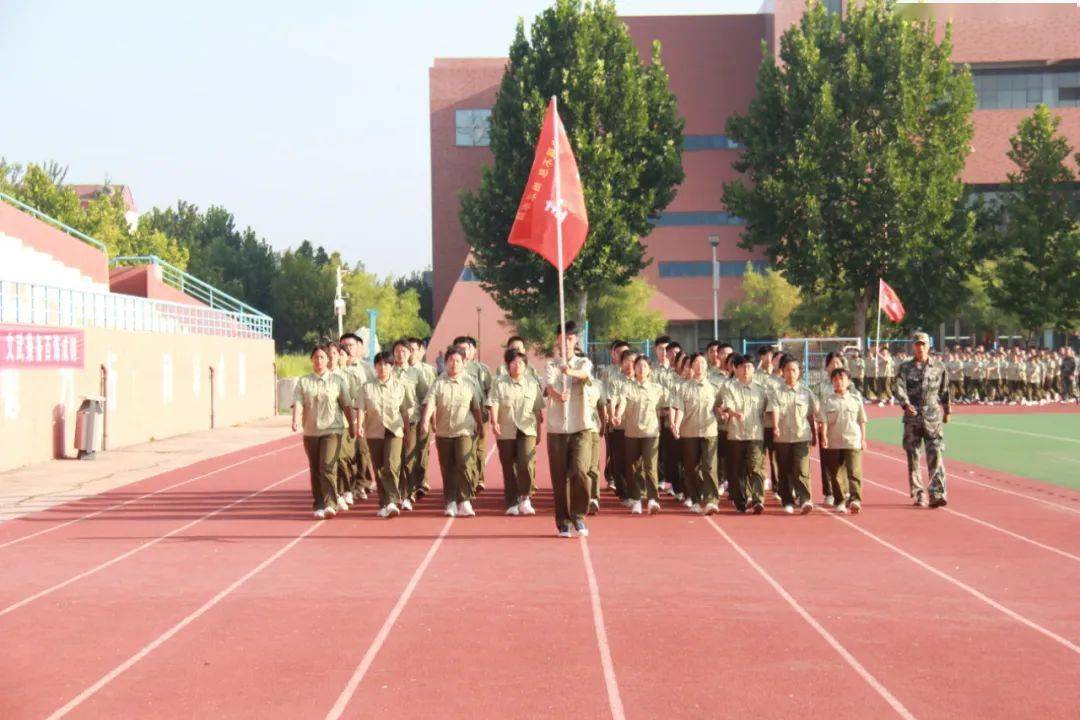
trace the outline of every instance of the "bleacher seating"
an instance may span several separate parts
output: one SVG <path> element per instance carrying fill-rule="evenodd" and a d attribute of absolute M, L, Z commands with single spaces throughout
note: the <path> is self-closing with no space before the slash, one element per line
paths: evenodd
<path fill-rule="evenodd" d="M 52 255 L 25 245 L 19 238 L 0 232 L 0 277 L 52 287 L 97 292 L 108 292 L 109 288 L 106 284 L 95 281 L 81 272 L 78 268 L 67 265 Z"/>

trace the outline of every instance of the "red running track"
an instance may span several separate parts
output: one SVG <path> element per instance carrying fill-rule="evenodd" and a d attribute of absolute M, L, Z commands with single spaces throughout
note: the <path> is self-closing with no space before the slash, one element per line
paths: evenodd
<path fill-rule="evenodd" d="M 1015 478 L 965 481 L 954 465 L 949 509 L 929 512 L 909 506 L 904 468 L 893 449 L 877 445 L 865 456 L 866 512 L 844 519 L 822 510 L 805 517 L 784 515 L 772 502 L 762 517 L 736 515 L 728 506 L 715 518 L 696 517 L 668 500 L 659 516 L 630 517 L 607 492 L 588 541 L 554 538 L 545 457 L 541 454 L 538 517 L 503 517 L 497 463 L 488 463 L 488 492 L 478 500 L 479 518 L 446 520 L 437 493 L 406 518 L 378 520 L 372 502 L 329 522 L 312 522 L 302 451 L 296 437 L 169 473 L 99 496 L 0 525 L 0 717 L 11 719 L 55 717 L 112 718 L 545 717 L 1074 718 L 1080 709 L 1080 616 L 1074 594 L 1080 583 L 1080 516 L 1071 497 L 1038 492 L 1045 485 Z"/>

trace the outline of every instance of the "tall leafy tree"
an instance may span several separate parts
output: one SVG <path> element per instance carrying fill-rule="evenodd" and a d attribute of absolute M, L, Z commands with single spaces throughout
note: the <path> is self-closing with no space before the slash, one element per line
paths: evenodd
<path fill-rule="evenodd" d="M 271 291 L 275 299 L 274 332 L 279 349 L 305 350 L 304 345 L 336 335 L 336 320 L 333 307 L 336 280 L 333 266 L 316 264 L 311 244 L 306 241 L 295 251 L 286 250 L 280 257 L 280 272 L 273 278 Z"/>
<path fill-rule="evenodd" d="M 556 271 L 538 255 L 506 243 L 531 166 L 544 111 L 551 97 L 558 96 L 559 110 L 579 166 L 590 224 L 588 241 L 566 276 L 567 291 L 580 319 L 586 318 L 590 287 L 626 285 L 646 264 L 640 239 L 651 232 L 650 218 L 667 207 L 684 175 L 681 164 L 682 122 L 661 60 L 659 43 L 653 45 L 650 64 L 643 63 L 611 1 L 559 0 L 535 19 L 528 37 L 520 20 L 509 53 L 509 60 L 491 116 L 490 138 L 494 164 L 484 170 L 479 190 L 463 193 L 460 217 L 480 282 L 515 322 L 542 314 L 556 299 Z"/>
<path fill-rule="evenodd" d="M 1080 327 L 1080 203 L 1075 172 L 1065 163 L 1073 151 L 1065 137 L 1058 134 L 1060 116 L 1052 115 L 1044 105 L 1038 105 L 1032 114 L 1021 121 L 1017 132 L 1010 140 L 1009 158 L 1016 164 L 1018 170 L 1010 174 L 1002 207 L 1003 221 L 997 240 L 996 261 L 984 275 L 989 281 L 988 294 L 996 306 L 1009 309 L 1029 331 L 1038 331 L 1051 327 L 1064 331 Z"/>
<path fill-rule="evenodd" d="M 746 335 L 761 337 L 781 338 L 789 335 L 792 328 L 792 314 L 800 305 L 801 300 L 799 290 L 785 279 L 779 272 L 771 268 L 762 273 L 756 272 L 748 262 L 743 278 L 744 299 L 737 301 L 729 301 L 725 308 L 725 316 Z"/>
<path fill-rule="evenodd" d="M 343 290 L 346 297 L 346 309 L 345 326 L 351 330 L 369 325 L 368 309 L 377 309 L 377 334 L 381 343 L 387 346 L 399 338 L 412 336 L 425 337 L 430 335 L 431 327 L 421 316 L 421 297 L 414 287 L 399 289 L 392 278 L 380 279 L 374 274 L 366 271 L 359 263 L 354 269 L 348 269 L 343 279 Z"/>
<path fill-rule="evenodd" d="M 974 216 L 963 208 L 960 174 L 970 147 L 975 93 L 969 70 L 951 63 L 951 27 L 938 43 L 932 21 L 907 19 L 896 12 L 893 0 L 867 0 L 849 5 L 845 16 L 828 13 L 820 1 L 811 0 L 801 21 L 782 35 L 779 64 L 765 50 L 757 81 L 757 93 L 746 114 L 729 117 L 727 133 L 744 146 L 735 166 L 745 177 L 724 185 L 723 198 L 728 209 L 746 220 L 742 246 L 762 249 L 778 269 L 807 296 L 826 292 L 854 297 L 852 331 L 864 337 L 868 310 L 876 297 L 877 277 L 886 277 L 903 298 L 913 324 L 941 321 L 964 291 L 962 283 L 971 264 Z"/>

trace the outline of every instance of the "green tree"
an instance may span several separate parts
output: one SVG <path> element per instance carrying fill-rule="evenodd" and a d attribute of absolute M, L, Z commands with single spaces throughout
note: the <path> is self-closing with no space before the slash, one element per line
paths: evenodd
<path fill-rule="evenodd" d="M 844 16 L 827 12 L 820 1 L 811 0 L 801 21 L 783 34 L 778 64 L 764 47 L 756 94 L 747 113 L 728 118 L 728 134 L 744 146 L 735 165 L 745 178 L 724 184 L 723 199 L 729 210 L 746 220 L 742 246 L 764 251 L 775 267 L 807 296 L 844 292 L 854 297 L 853 331 L 864 337 L 869 309 L 876 296 L 878 277 L 885 277 L 907 304 L 913 323 L 933 323 L 945 318 L 964 291 L 962 282 L 971 265 L 974 216 L 959 204 L 964 191 L 959 176 L 970 148 L 975 93 L 969 70 L 951 63 L 951 27 L 937 43 L 932 22 L 907 20 L 894 11 L 894 0 L 868 0 L 850 5 Z"/>
<path fill-rule="evenodd" d="M 358 264 L 356 268 L 349 270 L 343 279 L 343 292 L 346 298 L 346 309 L 345 326 L 350 329 L 365 327 L 369 324 L 368 309 L 377 309 L 377 334 L 381 344 L 387 345 L 400 338 L 412 336 L 425 337 L 430 335 L 431 327 L 420 315 L 420 295 L 411 287 L 400 293 L 392 279 L 381 280 Z"/>
<path fill-rule="evenodd" d="M 280 271 L 273 280 L 271 289 L 275 302 L 274 326 L 275 336 L 279 350 L 306 351 L 305 345 L 336 335 L 336 320 L 333 309 L 336 280 L 333 267 L 326 265 L 319 265 L 315 262 L 310 243 L 306 242 L 296 251 L 285 251 L 280 258 Z"/>
<path fill-rule="evenodd" d="M 430 326 L 434 324 L 433 313 L 433 289 L 426 276 L 431 274 L 431 266 L 424 271 L 414 271 L 410 274 L 396 279 L 393 284 L 398 293 L 404 293 L 411 289 L 417 293 L 420 305 L 420 317 Z"/>
<path fill-rule="evenodd" d="M 724 316 L 740 329 L 742 334 L 761 337 L 781 338 L 789 335 L 792 328 L 792 314 L 801 302 L 799 290 L 774 269 L 770 268 L 763 273 L 755 272 L 748 262 L 743 278 L 744 298 L 740 301 L 730 301 L 725 305 Z"/>
<path fill-rule="evenodd" d="M 530 170 L 545 109 L 552 95 L 558 97 L 560 114 L 579 166 L 590 224 L 589 239 L 565 277 L 568 296 L 581 320 L 586 318 L 590 288 L 626 285 L 646 264 L 640 239 L 651 232 L 650 219 L 669 205 L 682 178 L 681 153 L 682 125 L 661 59 L 659 43 L 653 45 L 650 65 L 643 63 L 612 1 L 559 0 L 535 19 L 527 39 L 523 20 L 518 22 L 505 73 L 491 115 L 490 138 L 494 164 L 484 170 L 478 190 L 463 192 L 460 217 L 481 284 L 515 323 L 539 315 L 556 300 L 557 273 L 542 257 L 506 242 Z"/>
<path fill-rule="evenodd" d="M 654 288 L 643 278 L 635 278 L 626 285 L 613 287 L 600 294 L 593 303 L 590 313 L 590 330 L 593 338 L 638 340 L 656 337 L 663 332 L 667 324 L 665 316 L 659 311 L 651 308 L 650 304 L 654 294 Z"/>
<path fill-rule="evenodd" d="M 1076 328 L 1080 322 L 1080 203 L 1077 196 L 1076 175 L 1065 163 L 1072 151 L 1065 137 L 1057 133 L 1061 118 L 1051 114 L 1044 105 L 1038 105 L 1032 115 L 1022 120 L 1015 135 L 1010 139 L 1011 149 L 1007 155 L 1019 168 L 1008 176 L 1007 192 L 1002 207 L 1004 221 L 997 241 L 996 260 L 992 271 L 983 275 L 989 281 L 988 292 L 995 305 L 1012 311 L 1027 330 L 1038 331 L 1051 327 L 1064 331 Z"/>

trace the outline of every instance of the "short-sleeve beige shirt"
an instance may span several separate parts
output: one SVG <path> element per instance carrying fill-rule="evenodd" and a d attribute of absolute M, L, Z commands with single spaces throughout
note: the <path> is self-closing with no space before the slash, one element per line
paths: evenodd
<path fill-rule="evenodd" d="M 766 402 L 766 393 L 761 384 L 755 383 L 744 384 L 737 379 L 726 384 L 721 393 L 722 404 L 725 408 L 738 412 L 743 416 L 741 420 L 731 417 L 727 424 L 727 439 L 733 441 L 764 441 L 764 414 Z"/>
<path fill-rule="evenodd" d="M 491 393 L 488 399 L 489 405 L 497 406 L 500 435 L 498 439 L 505 440 L 514 440 L 519 430 L 526 435 L 535 437 L 538 433 L 537 414 L 544 409 L 543 395 L 537 382 L 527 374 L 523 373 L 521 377 L 515 380 L 507 374 L 497 376 L 493 384 Z"/>
<path fill-rule="evenodd" d="M 411 414 L 415 401 L 412 386 L 392 376 L 387 381 L 377 380 L 364 384 L 360 408 L 364 413 L 364 433 L 367 438 L 380 439 L 385 437 L 387 432 L 396 437 L 402 437 L 404 433 L 404 422 L 402 413 Z"/>
<path fill-rule="evenodd" d="M 349 403 L 350 394 L 347 381 L 338 374 L 328 370 L 322 375 L 312 373 L 299 379 L 295 387 L 293 398 L 294 404 L 300 404 L 302 409 L 303 435 L 308 436 L 321 436 L 343 432 L 345 428 L 345 421 L 340 405 Z"/>
<path fill-rule="evenodd" d="M 595 412 L 587 407 L 588 401 L 584 392 L 585 385 L 592 382 L 591 375 L 593 367 L 591 362 L 587 357 L 578 356 L 571 359 L 569 368 L 589 373 L 590 379 L 586 381 L 563 375 L 560 368 L 561 361 L 558 357 L 550 360 L 545 367 L 543 380 L 545 388 L 552 387 L 562 393 L 564 380 L 570 392 L 566 402 L 560 402 L 551 396 L 547 398 L 548 416 L 548 432 L 558 434 L 572 434 L 585 430 L 596 430 Z"/>
<path fill-rule="evenodd" d="M 777 418 L 776 428 L 779 432 L 775 441 L 785 443 L 810 442 L 813 433 L 811 423 L 818 414 L 818 400 L 814 393 L 802 384 L 797 384 L 793 387 L 783 383 L 769 393 L 766 412 L 776 412 Z"/>
<path fill-rule="evenodd" d="M 673 406 L 683 412 L 680 427 L 680 436 L 690 438 L 710 438 L 718 436 L 718 424 L 714 409 L 719 406 L 719 392 L 712 380 L 707 378 L 701 380 L 691 379 L 682 384 L 673 400 Z"/>
<path fill-rule="evenodd" d="M 448 375 L 443 375 L 436 379 L 428 394 L 425 405 L 435 405 L 435 419 L 434 432 L 437 437 L 461 437 L 476 434 L 476 423 L 472 412 L 480 409 L 480 390 L 474 380 L 462 373 L 453 379 Z"/>
<path fill-rule="evenodd" d="M 616 414 L 622 415 L 624 432 L 628 438 L 643 438 L 658 437 L 660 433 L 660 424 L 658 411 L 671 405 L 667 389 L 650 378 L 643 383 L 636 380 L 624 383 L 618 390 L 615 402 Z"/>
<path fill-rule="evenodd" d="M 818 420 L 825 423 L 828 449 L 861 449 L 863 440 L 860 423 L 865 423 L 867 418 L 861 397 L 850 392 L 840 395 L 835 393 L 824 395 L 819 408 Z"/>

